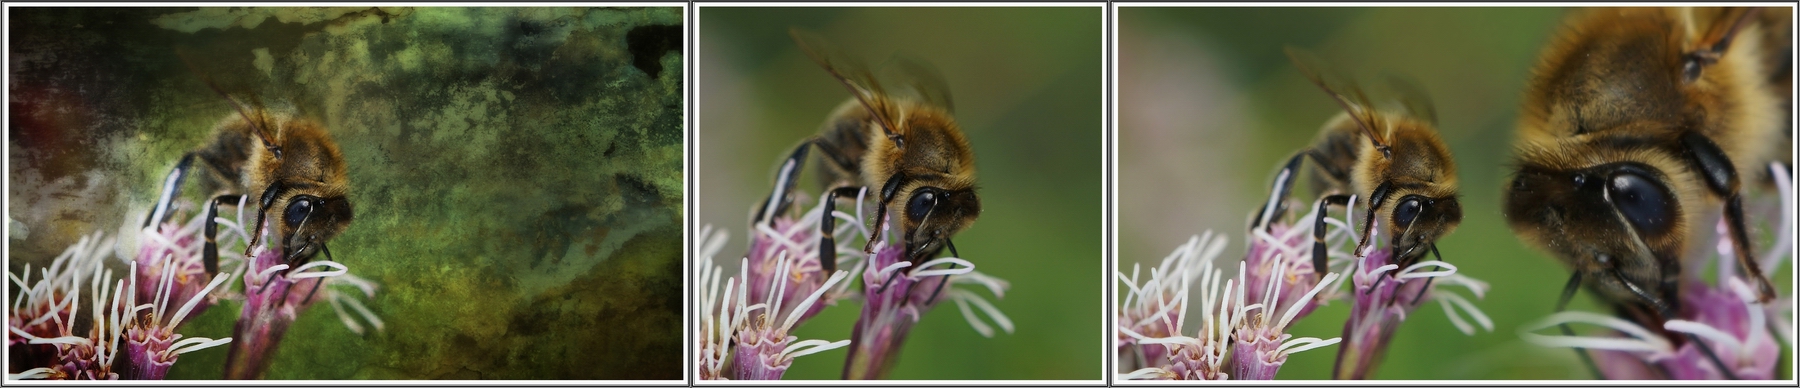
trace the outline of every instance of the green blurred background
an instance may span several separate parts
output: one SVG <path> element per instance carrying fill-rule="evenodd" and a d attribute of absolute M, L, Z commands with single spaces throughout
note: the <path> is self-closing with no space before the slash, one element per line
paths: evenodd
<path fill-rule="evenodd" d="M 1099 7 L 1006 8 L 763 8 L 703 7 L 699 12 L 697 187 L 698 221 L 730 230 L 731 240 L 721 255 L 729 258 L 745 251 L 749 209 L 770 190 L 774 167 L 800 140 L 815 133 L 827 114 L 850 94 L 797 49 L 787 33 L 790 25 L 812 29 L 874 65 L 899 50 L 933 64 L 944 73 L 956 105 L 958 120 L 974 147 L 983 212 L 978 222 L 955 237 L 959 250 L 983 272 L 1008 280 L 1012 288 L 995 305 L 1017 324 L 1016 332 L 983 339 L 951 305 L 939 306 L 916 325 L 890 377 L 896 379 L 1100 379 L 1104 342 L 1102 287 L 1106 280 L 1101 245 L 1102 13 Z M 801 339 L 848 339 L 861 303 L 849 300 L 825 311 L 796 331 Z M 839 349 L 797 359 L 786 377 L 798 379 L 838 379 L 847 350 Z M 822 190 L 809 175 L 799 187 L 815 196 Z"/>
<path fill-rule="evenodd" d="M 323 123 L 340 145 L 348 165 L 355 222 L 329 244 L 337 260 L 381 287 L 366 305 L 386 322 L 386 331 L 359 336 L 344 327 L 330 306 L 318 302 L 298 317 L 271 358 L 270 379 L 681 379 L 681 285 L 683 14 L 680 8 L 319 8 L 305 7 L 255 8 L 9 7 L 9 222 L 8 271 L 42 266 L 82 235 L 136 224 L 155 199 L 162 180 L 182 154 L 206 142 L 214 124 L 235 111 L 201 80 L 208 77 L 230 92 L 294 109 Z M 168 374 L 173 379 L 220 379 L 228 349 L 221 347 L 184 354 Z M 184 324 L 181 334 L 214 338 L 230 336 L 240 303 L 227 301 Z M 185 194 L 193 204 L 206 194 L 192 179 Z M 195 67 L 184 66 L 176 51 L 185 49 Z"/>
<path fill-rule="evenodd" d="M 1550 314 L 1569 272 L 1559 263 L 1522 245 L 1505 225 L 1498 208 L 1521 92 L 1539 51 L 1559 24 L 1565 10 L 1548 8 L 1175 8 L 1119 7 L 1119 265 L 1128 271 L 1133 262 L 1152 266 L 1190 236 L 1211 230 L 1233 236 L 1221 261 L 1235 262 L 1243 253 L 1243 231 L 1252 210 L 1262 202 L 1279 164 L 1312 141 L 1322 123 L 1340 108 L 1296 71 L 1282 50 L 1285 44 L 1309 49 L 1342 72 L 1370 85 L 1385 73 L 1412 77 L 1428 90 L 1439 112 L 1441 133 L 1458 161 L 1466 217 L 1460 228 L 1439 243 L 1445 258 L 1464 274 L 1490 283 L 1493 289 L 1477 305 L 1496 322 L 1495 331 L 1466 336 L 1454 328 L 1437 305 L 1422 306 L 1402 326 L 1375 378 L 1389 379 L 1555 379 L 1590 378 L 1571 350 L 1540 348 L 1518 339 L 1518 326 Z M 1284 379 L 1329 379 L 1336 346 L 1293 355 L 1277 377 Z M 1349 304 L 1334 303 L 1293 326 L 1289 334 L 1329 338 L 1340 336 Z M 1777 277 L 1777 285 L 1791 285 L 1791 267 L 1765 270 Z M 1604 312 L 1585 293 L 1570 308 Z"/>

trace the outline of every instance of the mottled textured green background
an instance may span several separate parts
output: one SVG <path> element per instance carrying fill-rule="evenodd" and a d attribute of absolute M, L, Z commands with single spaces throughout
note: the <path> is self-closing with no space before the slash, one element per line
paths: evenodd
<path fill-rule="evenodd" d="M 1380 379 L 1564 379 L 1592 378 L 1571 350 L 1539 347 L 1522 341 L 1516 332 L 1522 325 L 1550 314 L 1570 273 L 1561 263 L 1520 243 L 1498 210 L 1523 89 L 1542 46 L 1549 42 L 1565 11 L 1557 8 L 1193 8 L 1121 7 L 1119 11 L 1119 265 L 1127 271 L 1134 262 L 1152 266 L 1192 235 L 1211 229 L 1231 236 L 1220 262 L 1231 272 L 1244 253 L 1244 229 L 1254 208 L 1262 204 L 1279 164 L 1312 141 L 1323 123 L 1341 109 L 1295 69 L 1282 50 L 1287 44 L 1311 50 L 1339 70 L 1369 86 L 1388 73 L 1413 78 L 1426 89 L 1438 110 L 1440 132 L 1458 163 L 1465 218 L 1456 231 L 1439 242 L 1443 257 L 1463 274 L 1492 284 L 1484 300 L 1471 300 L 1495 322 L 1495 330 L 1468 336 L 1456 330 L 1436 302 L 1419 307 L 1398 330 L 1387 357 L 1373 376 Z M 1279 373 L 1278 379 L 1329 379 L 1338 347 L 1332 346 L 1293 355 Z M 1335 301 L 1287 330 L 1298 337 L 1340 337 L 1350 304 Z M 1780 289 L 1791 290 L 1792 263 L 1768 270 Z M 1605 312 L 1584 292 L 1571 305 L 1571 309 Z"/>
<path fill-rule="evenodd" d="M 799 50 L 787 33 L 791 25 L 811 29 L 874 66 L 898 52 L 929 62 L 944 73 L 960 124 L 974 148 L 983 213 L 978 220 L 954 239 L 960 253 L 982 272 L 1011 282 L 1011 289 L 994 304 L 1017 324 L 1016 332 L 985 339 L 972 329 L 953 305 L 945 304 L 924 315 L 908 339 L 890 377 L 896 379 L 1098 379 L 1103 377 L 1103 282 L 1107 281 L 1102 249 L 1102 10 L 1096 7 L 703 8 L 699 9 L 697 194 L 699 222 L 730 230 L 732 239 L 717 259 L 722 262 L 745 252 L 749 209 L 771 189 L 775 165 L 803 138 L 815 134 L 829 112 L 851 95 Z M 801 339 L 848 339 L 862 303 L 850 300 L 829 308 L 796 331 Z M 847 349 L 837 349 L 797 359 L 786 377 L 792 379 L 839 379 Z M 808 175 L 798 187 L 816 196 L 822 188 Z M 737 263 L 719 263 L 735 274 Z"/>
<path fill-rule="evenodd" d="M 11 8 L 10 115 L 11 270 L 46 261 L 81 235 L 96 230 L 113 231 L 152 202 L 158 182 L 183 152 L 201 145 L 213 124 L 234 111 L 200 80 L 205 75 L 230 90 L 316 118 L 330 129 L 347 157 L 357 221 L 329 244 L 338 260 L 382 287 L 368 306 L 388 323 L 385 332 L 358 336 L 342 326 L 327 305 L 304 312 L 283 341 L 267 377 L 277 379 L 678 379 L 681 375 L 681 301 L 682 11 L 678 8 L 221 8 Z M 171 378 L 219 378 L 226 348 L 185 354 L 171 372 Z M 236 309 L 211 309 L 181 330 L 191 336 L 229 337 Z M 193 69 L 182 64 L 178 49 L 194 59 Z"/>

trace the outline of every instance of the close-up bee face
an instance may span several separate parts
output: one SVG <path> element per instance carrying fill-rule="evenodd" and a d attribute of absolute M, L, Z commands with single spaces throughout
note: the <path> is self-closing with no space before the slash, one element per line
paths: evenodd
<path fill-rule="evenodd" d="M 1787 13 L 1789 9 L 1652 8 L 1600 8 L 1572 11 L 1558 35 L 1544 51 L 1529 84 L 1521 116 L 1514 173 L 1505 189 L 1503 210 L 1511 228 L 1521 239 L 1563 261 L 1607 300 L 1642 309 L 1638 312 L 1665 315 L 1681 310 L 1676 290 L 1684 272 L 1684 257 L 1696 248 L 1689 242 L 1712 233 L 1713 220 L 1723 214 L 1737 253 L 1752 252 L 1742 208 L 1743 192 L 1768 185 L 1771 161 L 1791 166 L 1784 126 L 1787 111 L 1778 81 L 1791 74 L 1791 68 L 1770 68 L 1771 56 L 1788 56 L 1788 52 L 1763 41 L 1780 35 L 1765 31 L 1790 29 L 1780 18 L 1757 17 L 1756 12 Z M 1764 299 L 1774 292 L 1754 261 L 1741 261 Z"/>

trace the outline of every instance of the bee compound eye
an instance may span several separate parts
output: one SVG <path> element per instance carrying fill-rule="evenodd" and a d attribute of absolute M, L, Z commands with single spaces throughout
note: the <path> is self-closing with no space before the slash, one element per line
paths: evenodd
<path fill-rule="evenodd" d="M 1397 205 L 1394 211 L 1393 218 L 1395 225 L 1406 226 L 1413 223 L 1423 208 L 1423 203 L 1417 198 L 1407 198 Z"/>
<path fill-rule="evenodd" d="M 1606 189 L 1613 206 L 1634 228 L 1647 233 L 1658 233 L 1669 228 L 1676 212 L 1675 203 L 1671 202 L 1670 196 L 1662 185 L 1637 173 L 1625 172 L 1614 175 L 1608 180 Z"/>
<path fill-rule="evenodd" d="M 921 189 L 916 192 L 909 201 L 906 209 L 909 219 L 918 220 L 925 218 L 937 204 L 938 200 L 935 190 Z"/>
<path fill-rule="evenodd" d="M 298 225 L 304 221 L 310 216 L 313 206 L 313 201 L 309 198 L 297 198 L 291 201 L 284 213 L 284 222 L 290 225 Z"/>

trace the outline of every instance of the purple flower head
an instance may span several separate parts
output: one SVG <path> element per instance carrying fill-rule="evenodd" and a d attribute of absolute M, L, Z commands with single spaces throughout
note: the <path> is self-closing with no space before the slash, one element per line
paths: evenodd
<path fill-rule="evenodd" d="M 15 302 L 9 318 L 9 351 L 17 351 L 9 368 L 24 369 L 20 374 L 8 374 L 8 379 L 110 380 L 120 378 L 113 368 L 117 354 L 121 325 L 118 317 L 128 314 L 120 296 L 123 285 L 115 286 L 110 271 L 104 269 L 103 264 L 115 240 L 96 234 L 84 237 L 57 257 L 50 266 L 40 269 L 40 277 L 34 282 L 30 282 L 30 268 L 26 267 L 26 277 L 13 276 L 12 280 L 20 286 L 20 297 Z M 91 328 L 84 334 L 75 329 L 75 319 L 81 312 L 81 295 L 85 287 L 90 297 Z"/>
<path fill-rule="evenodd" d="M 1339 379 L 1369 379 L 1385 355 L 1387 347 L 1400 326 L 1412 312 L 1429 299 L 1437 300 L 1453 324 L 1465 334 L 1472 335 L 1477 331 L 1462 315 L 1466 314 L 1485 331 L 1493 331 L 1493 322 L 1467 299 L 1439 286 L 1454 285 L 1466 287 L 1479 299 L 1484 295 L 1488 287 L 1485 283 L 1457 274 L 1457 267 L 1444 261 L 1432 260 L 1419 262 L 1402 269 L 1392 262 L 1394 253 L 1391 247 L 1380 247 L 1370 244 L 1352 267 L 1352 310 L 1344 328 L 1344 344 L 1340 349 L 1333 375 Z M 1379 219 L 1372 219 L 1370 241 L 1379 241 Z"/>
<path fill-rule="evenodd" d="M 1716 231 L 1714 253 L 1686 259 L 1693 265 L 1717 265 L 1716 280 L 1710 283 L 1696 276 L 1685 276 L 1680 290 L 1681 306 L 1675 318 L 1662 323 L 1660 331 L 1645 327 L 1643 323 L 1591 312 L 1567 311 L 1555 314 L 1522 328 L 1520 334 L 1524 339 L 1540 346 L 1584 349 L 1592 356 L 1601 378 L 1643 380 L 1659 379 L 1704 380 L 1730 379 L 1767 380 L 1775 378 L 1783 344 L 1792 344 L 1793 326 L 1787 319 L 1793 308 L 1793 295 L 1785 295 L 1766 303 L 1759 303 L 1749 281 L 1736 272 L 1735 256 L 1722 220 Z M 1791 257 L 1794 201 L 1791 179 L 1781 166 L 1771 165 L 1780 205 L 1765 214 L 1777 214 L 1768 220 L 1778 232 L 1770 249 L 1756 258 L 1766 273 L 1775 273 Z M 1571 322 L 1605 327 L 1610 330 L 1598 336 L 1543 335 L 1535 332 Z M 1717 356 L 1718 364 L 1706 354 L 1706 350 Z M 1719 364 L 1730 370 L 1728 374 L 1719 369 Z"/>
<path fill-rule="evenodd" d="M 10 279 L 18 288 L 17 296 L 8 312 L 8 349 L 12 352 L 15 365 L 39 366 L 50 365 L 61 357 L 62 345 L 37 339 L 75 338 L 74 326 L 83 282 L 92 277 L 114 240 L 96 233 L 82 238 L 56 257 L 48 266 L 37 269 L 37 278 L 33 278 L 33 268 L 27 263 L 22 274 L 8 273 Z"/>
<path fill-rule="evenodd" d="M 958 284 L 980 285 L 998 298 L 1002 296 L 1008 285 L 1005 281 L 976 272 L 974 264 L 961 258 L 947 257 L 931 259 L 917 265 L 904 259 L 904 248 L 889 243 L 893 236 L 886 222 L 882 222 L 882 240 L 876 243 L 875 252 L 861 268 L 864 288 L 864 302 L 862 312 L 852 332 L 852 344 L 844 369 L 844 379 L 884 379 L 897 360 L 901 346 L 920 317 L 944 300 L 953 301 L 974 330 L 986 337 L 994 335 L 994 330 L 974 312 L 979 310 L 1004 331 L 1012 333 L 1014 324 L 992 304 L 974 292 L 954 286 Z"/>
<path fill-rule="evenodd" d="M 1237 279 L 1229 278 L 1211 262 L 1224 247 L 1224 239 L 1209 233 L 1204 237 L 1196 236 L 1165 259 L 1162 265 L 1151 271 L 1150 279 L 1141 286 L 1137 285 L 1137 267 L 1129 278 L 1123 273 L 1117 275 L 1129 288 L 1120 317 L 1121 345 L 1138 369 L 1118 376 L 1123 379 L 1215 380 L 1238 379 L 1271 380 L 1290 354 L 1338 343 L 1338 339 L 1296 338 L 1284 330 L 1299 316 L 1317 306 L 1313 300 L 1340 276 L 1330 273 L 1316 281 L 1300 283 L 1301 276 L 1291 276 L 1287 271 L 1295 267 L 1285 255 L 1276 252 L 1262 257 L 1254 247 L 1251 252 L 1265 262 L 1269 272 L 1259 273 L 1249 261 L 1240 262 Z M 1180 330 L 1185 324 L 1191 286 L 1200 285 L 1201 300 L 1200 331 L 1194 336 L 1181 335 Z M 1298 295 L 1291 297 L 1285 287 L 1290 284 L 1304 284 Z"/>
<path fill-rule="evenodd" d="M 252 379 L 261 377 L 271 364 L 270 356 L 293 321 L 308 307 L 320 300 L 328 301 L 348 328 L 360 334 L 364 330 L 343 308 L 347 305 L 377 330 L 383 329 L 383 323 L 348 292 L 338 291 L 333 285 L 348 285 L 361 290 L 364 295 L 372 298 L 375 287 L 373 283 L 348 275 L 348 266 L 318 257 L 295 268 L 283 262 L 281 253 L 272 246 L 273 240 L 265 235 L 273 228 L 263 228 L 264 237 L 247 258 L 239 254 L 251 240 L 240 202 L 236 221 L 221 217 L 216 220 L 224 229 L 219 241 L 221 273 L 214 283 L 231 278 L 242 279 L 242 308 L 234 329 L 233 338 L 226 362 L 226 379 Z M 227 266 L 228 261 L 237 265 Z"/>
<path fill-rule="evenodd" d="M 809 241 L 811 246 L 816 246 L 819 234 L 815 226 L 802 225 L 785 218 L 775 219 L 775 226 L 758 225 L 758 233 L 752 241 L 748 259 L 750 282 L 749 297 L 753 300 L 762 300 L 776 294 L 782 294 L 781 305 L 795 305 L 803 298 L 820 288 L 826 279 L 821 267 L 816 249 L 802 246 L 802 241 Z M 816 304 L 802 315 L 802 320 L 815 316 L 828 304 L 835 304 L 835 297 L 826 303 Z M 784 292 L 777 293 L 778 288 Z"/>
<path fill-rule="evenodd" d="M 719 283 L 724 271 L 713 264 L 712 258 L 723 244 L 725 237 L 723 233 L 713 234 L 710 226 L 702 232 L 700 283 L 707 287 L 701 303 L 701 335 L 699 371 L 702 379 L 715 380 L 776 380 L 781 378 L 795 358 L 849 345 L 849 341 L 800 340 L 790 334 L 800 321 L 817 313 L 821 301 L 832 288 L 849 276 L 848 272 L 838 271 L 818 284 L 812 285 L 805 295 L 798 298 L 789 298 L 787 286 L 794 284 L 790 276 L 755 276 L 750 272 L 754 266 L 747 257 L 741 263 L 739 276 L 725 279 L 724 295 L 719 294 Z M 792 273 L 791 267 L 799 263 L 783 252 L 772 260 L 778 265 L 768 273 Z M 768 281 L 763 287 L 768 291 L 759 298 L 754 296 L 749 283 L 758 280 Z"/>
<path fill-rule="evenodd" d="M 130 272 L 124 279 L 117 279 L 103 266 L 113 241 L 96 234 L 74 245 L 48 267 L 35 285 L 20 277 L 12 278 L 22 286 L 21 300 L 14 306 L 31 307 L 23 310 L 15 309 L 9 329 L 12 335 L 8 346 L 25 346 L 22 357 L 13 361 L 32 368 L 8 378 L 77 379 L 161 379 L 178 355 L 230 342 L 230 338 L 216 340 L 201 338 L 182 340 L 173 330 L 220 281 L 216 281 L 184 300 L 169 300 L 175 273 L 165 272 L 157 294 L 163 297 L 150 303 L 138 303 L 136 290 L 142 277 L 136 262 L 129 262 Z M 86 282 L 91 304 L 88 311 L 91 315 L 86 333 L 74 332 L 72 317 L 78 316 L 82 281 Z M 43 299 L 45 295 L 65 293 L 63 298 Z M 36 319 L 46 319 L 48 330 L 36 323 Z M 174 260 L 173 255 L 164 255 L 165 265 Z M 172 308 L 173 303 L 184 303 L 180 309 Z M 48 309 L 37 308 L 47 303 Z M 30 314 L 46 314 L 31 318 Z"/>
<path fill-rule="evenodd" d="M 1117 345 L 1121 361 L 1133 370 L 1155 369 L 1137 378 L 1176 379 L 1187 376 L 1208 376 L 1211 363 L 1203 362 L 1211 352 L 1200 351 L 1198 347 L 1181 347 L 1159 339 L 1178 338 L 1185 322 L 1190 292 L 1194 282 L 1204 274 L 1210 275 L 1213 271 L 1212 259 L 1218 256 L 1225 246 L 1225 239 L 1209 232 L 1203 236 L 1195 236 L 1177 248 L 1156 267 L 1151 269 L 1146 280 L 1140 285 L 1141 267 L 1135 264 L 1129 276 L 1122 272 L 1116 273 L 1117 277 L 1127 288 L 1117 319 L 1119 329 Z"/>
<path fill-rule="evenodd" d="M 126 296 L 125 305 L 136 306 L 127 312 L 124 344 L 125 354 L 131 365 L 124 372 L 124 378 L 135 380 L 162 380 L 181 354 L 231 343 L 233 338 L 212 339 L 206 338 L 195 338 L 181 339 L 183 335 L 175 333 L 175 329 L 201 305 L 215 288 L 228 281 L 228 277 L 215 278 L 203 288 L 194 292 L 183 302 L 171 298 L 177 288 L 175 271 L 163 271 L 154 289 L 152 303 L 137 305 L 135 290 Z M 137 262 L 131 263 L 134 284 L 144 279 L 137 269 Z M 172 267 L 175 259 L 172 255 L 164 255 L 163 268 Z M 133 284 L 128 290 L 142 289 L 141 285 Z M 140 315 L 139 310 L 145 310 L 146 315 Z"/>
<path fill-rule="evenodd" d="M 213 279 L 206 274 L 201 253 L 203 238 L 199 232 L 205 221 L 204 211 L 199 213 L 184 225 L 172 222 L 155 225 L 139 230 L 139 248 L 133 261 L 139 269 L 136 293 L 137 300 L 150 301 L 162 299 L 182 301 L 190 300 Z M 195 306 L 191 313 L 198 315 L 217 302 L 215 297 L 207 297 Z M 165 315 L 158 318 L 164 321 L 171 321 L 170 316 Z M 160 313 L 171 314 L 176 310 L 170 309 Z M 231 276 L 219 276 L 226 279 Z"/>
<path fill-rule="evenodd" d="M 1258 303 L 1246 304 L 1246 297 L 1253 288 L 1249 287 L 1239 289 L 1235 306 L 1239 310 L 1233 314 L 1234 343 L 1233 372 L 1239 379 L 1252 380 L 1272 380 L 1279 369 L 1285 362 L 1289 354 L 1338 343 L 1340 339 L 1296 338 L 1285 332 L 1290 323 L 1306 312 L 1318 306 L 1315 296 L 1332 285 L 1341 276 L 1330 272 L 1313 284 L 1308 284 L 1305 293 L 1288 301 L 1281 300 L 1283 283 L 1290 283 L 1279 279 L 1289 278 L 1284 271 L 1289 265 L 1278 265 L 1268 281 L 1263 282 L 1270 288 L 1261 293 L 1266 297 Z M 1256 283 L 1246 281 L 1245 271 L 1239 271 L 1239 284 L 1251 285 Z M 1241 267 L 1250 268 L 1246 262 Z"/>

